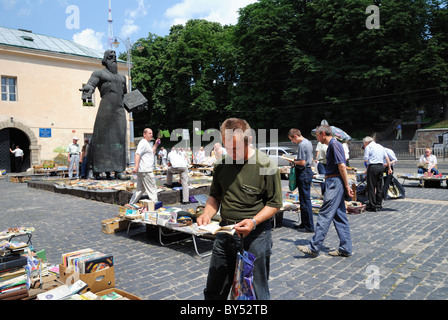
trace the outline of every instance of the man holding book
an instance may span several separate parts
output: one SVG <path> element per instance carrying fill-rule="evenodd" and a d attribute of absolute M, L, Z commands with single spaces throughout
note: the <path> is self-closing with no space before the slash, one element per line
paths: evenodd
<path fill-rule="evenodd" d="M 290 141 L 298 145 L 298 153 L 297 158 L 293 162 L 295 166 L 297 186 L 299 194 L 300 208 L 300 224 L 295 226 L 296 229 L 303 232 L 314 232 L 314 224 L 311 200 L 311 185 L 313 174 L 311 167 L 313 159 L 313 146 L 309 140 L 302 136 L 300 129 L 291 128 L 288 134 Z"/>
<path fill-rule="evenodd" d="M 207 200 L 203 214 L 196 220 L 199 226 L 208 225 L 215 214 L 220 210 L 222 226 L 235 224 L 234 229 L 237 234 L 217 233 L 214 243 L 206 287 L 204 291 L 204 297 L 208 300 L 226 299 L 232 286 L 237 254 L 239 250 L 242 238 L 244 238 L 244 249 L 256 256 L 253 272 L 255 294 L 258 300 L 268 300 L 270 297 L 268 284 L 270 257 L 272 245 L 271 230 L 271 219 L 282 205 L 282 197 L 280 175 L 279 170 L 267 155 L 251 147 L 252 138 L 250 125 L 243 119 L 229 118 L 221 125 L 221 135 L 227 155 L 215 164 L 210 194 Z"/>

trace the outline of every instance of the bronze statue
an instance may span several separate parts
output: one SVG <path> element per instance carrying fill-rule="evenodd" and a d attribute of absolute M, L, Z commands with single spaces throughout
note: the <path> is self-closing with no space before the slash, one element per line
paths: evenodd
<path fill-rule="evenodd" d="M 111 50 L 105 51 L 102 63 L 106 68 L 93 72 L 87 84 L 81 89 L 83 100 L 91 99 L 92 95 L 97 87 L 100 91 L 101 99 L 94 126 L 88 157 L 88 166 L 97 178 L 102 172 L 106 172 L 108 179 L 111 172 L 115 172 L 115 177 L 120 178 L 122 173 L 126 168 L 126 132 L 127 128 L 126 113 L 123 103 L 123 97 L 127 93 L 126 80 L 125 76 L 118 74 L 117 60 L 115 51 Z"/>

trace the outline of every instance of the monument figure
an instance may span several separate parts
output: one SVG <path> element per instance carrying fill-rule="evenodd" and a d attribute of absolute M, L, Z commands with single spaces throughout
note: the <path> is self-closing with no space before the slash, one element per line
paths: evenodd
<path fill-rule="evenodd" d="M 86 85 L 80 90 L 84 101 L 91 98 L 96 88 L 98 88 L 101 96 L 101 100 L 95 121 L 88 157 L 88 166 L 93 172 L 96 178 L 104 171 L 110 179 L 110 172 L 115 172 L 115 178 L 121 178 L 121 174 L 126 168 L 126 132 L 127 128 L 126 111 L 124 107 L 123 100 L 124 96 L 127 92 L 126 81 L 126 77 L 118 73 L 117 57 L 115 51 L 106 49 L 102 63 L 106 68 L 93 72 Z"/>

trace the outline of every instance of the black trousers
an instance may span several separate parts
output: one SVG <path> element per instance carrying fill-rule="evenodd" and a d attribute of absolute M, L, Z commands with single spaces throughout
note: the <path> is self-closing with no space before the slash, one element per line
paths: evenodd
<path fill-rule="evenodd" d="M 23 161 L 22 157 L 15 157 L 15 164 L 16 172 L 18 173 L 22 172 L 22 165 Z"/>
<path fill-rule="evenodd" d="M 367 184 L 367 191 L 369 203 L 369 207 L 372 209 L 382 209 L 382 202 L 383 198 L 382 194 L 383 190 L 383 176 L 384 168 L 383 164 L 373 164 L 368 166 L 366 178 Z"/>

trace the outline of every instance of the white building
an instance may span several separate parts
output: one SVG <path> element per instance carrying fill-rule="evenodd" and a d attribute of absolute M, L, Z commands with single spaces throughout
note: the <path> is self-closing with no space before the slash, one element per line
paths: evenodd
<path fill-rule="evenodd" d="M 104 52 L 91 49 L 67 40 L 37 34 L 24 30 L 17 30 L 0 27 L 0 66 L 1 86 L 0 109 L 0 168 L 11 172 L 14 168 L 14 160 L 8 148 L 14 149 L 17 144 L 25 153 L 23 171 L 33 165 L 39 164 L 46 160 L 53 160 L 61 153 L 65 157 L 65 150 L 75 135 L 80 139 L 79 143 L 82 147 L 84 138 L 91 136 L 100 100 L 99 92 L 96 90 L 92 103 L 83 103 L 79 89 L 88 81 L 93 71 L 104 68 L 101 63 Z M 126 62 L 118 61 L 119 74 L 128 75 L 128 68 Z M 127 139 L 129 145 L 129 125 L 127 126 Z"/>

